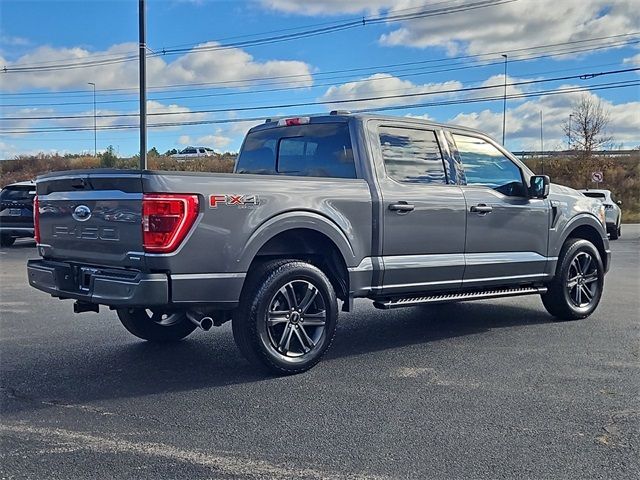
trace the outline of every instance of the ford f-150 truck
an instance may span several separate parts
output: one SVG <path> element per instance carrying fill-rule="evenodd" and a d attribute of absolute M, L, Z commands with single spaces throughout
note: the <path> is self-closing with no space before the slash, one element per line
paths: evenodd
<path fill-rule="evenodd" d="M 90 170 L 53 173 L 38 177 L 35 204 L 35 226 L 39 259 L 28 261 L 29 284 L 60 299 L 75 299 L 75 312 L 98 311 L 99 304 L 114 309 L 127 330 L 145 340 L 162 342 L 182 339 L 199 327 L 205 330 L 230 320 L 237 346 L 252 363 L 282 374 L 297 373 L 313 367 L 329 347 L 336 329 L 339 301 L 344 311 L 351 311 L 354 298 L 369 298 L 381 309 L 457 301 L 538 294 L 552 316 L 564 320 L 585 318 L 595 310 L 603 293 L 604 277 L 611 260 L 602 204 L 569 188 L 550 184 L 548 176 L 537 176 L 494 140 L 475 130 L 414 119 L 333 112 L 327 115 L 270 120 L 248 131 L 232 174 L 145 171 Z"/>

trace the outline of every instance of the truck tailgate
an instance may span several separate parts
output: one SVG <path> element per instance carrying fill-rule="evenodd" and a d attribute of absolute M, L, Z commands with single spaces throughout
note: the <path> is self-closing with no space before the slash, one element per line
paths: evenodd
<path fill-rule="evenodd" d="M 61 258 L 68 261 L 75 261 L 97 265 L 142 268 L 144 259 L 141 223 L 143 198 L 141 172 L 137 171 L 105 170 L 73 171 L 41 176 L 36 183 L 39 207 L 40 254 L 46 258 Z"/>

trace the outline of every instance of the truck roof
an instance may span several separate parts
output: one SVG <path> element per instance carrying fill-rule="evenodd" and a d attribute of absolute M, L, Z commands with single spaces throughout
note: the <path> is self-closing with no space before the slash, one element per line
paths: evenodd
<path fill-rule="evenodd" d="M 292 115 L 267 118 L 263 124 L 259 124 L 251 128 L 249 132 L 283 126 L 277 122 L 284 119 L 308 118 L 310 123 L 320 123 L 342 121 L 346 122 L 354 118 L 364 121 L 369 120 L 393 121 L 395 122 L 399 120 L 437 128 L 449 128 L 467 131 L 471 133 L 476 133 L 488 136 L 488 134 L 479 130 L 454 124 L 446 124 L 422 118 L 407 116 L 399 116 L 385 115 L 373 113 L 351 113 L 347 111 L 338 110 L 327 114 L 326 113 L 305 115 Z"/>

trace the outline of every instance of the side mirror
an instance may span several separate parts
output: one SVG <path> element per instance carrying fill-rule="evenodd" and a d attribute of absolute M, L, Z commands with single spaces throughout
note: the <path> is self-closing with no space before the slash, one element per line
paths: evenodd
<path fill-rule="evenodd" d="M 550 189 L 550 180 L 549 176 L 545 175 L 535 175 L 530 178 L 530 182 L 529 193 L 532 198 L 544 199 L 549 195 Z"/>
<path fill-rule="evenodd" d="M 616 202 L 617 205 L 622 206 L 623 204 L 624 203 L 620 200 Z"/>

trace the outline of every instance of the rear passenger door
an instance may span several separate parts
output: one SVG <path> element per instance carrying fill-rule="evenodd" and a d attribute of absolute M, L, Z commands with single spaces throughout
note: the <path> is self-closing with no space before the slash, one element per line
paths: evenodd
<path fill-rule="evenodd" d="M 461 187 L 455 185 L 440 146 L 443 139 L 440 132 L 422 125 L 384 124 L 376 125 L 377 148 L 374 148 L 374 159 L 382 200 L 382 231 L 383 294 L 391 295 L 440 290 L 452 290 L 460 287 L 464 269 L 465 211 L 466 207 Z"/>
<path fill-rule="evenodd" d="M 467 205 L 467 222 L 465 252 L 466 266 L 463 283 L 464 287 L 529 283 L 541 280 L 545 275 L 550 218 L 548 200 L 529 198 L 526 182 L 521 167 L 504 153 L 486 137 L 466 133 L 462 134 L 453 133 L 452 151 L 462 163 L 463 173 L 462 187 Z"/>

